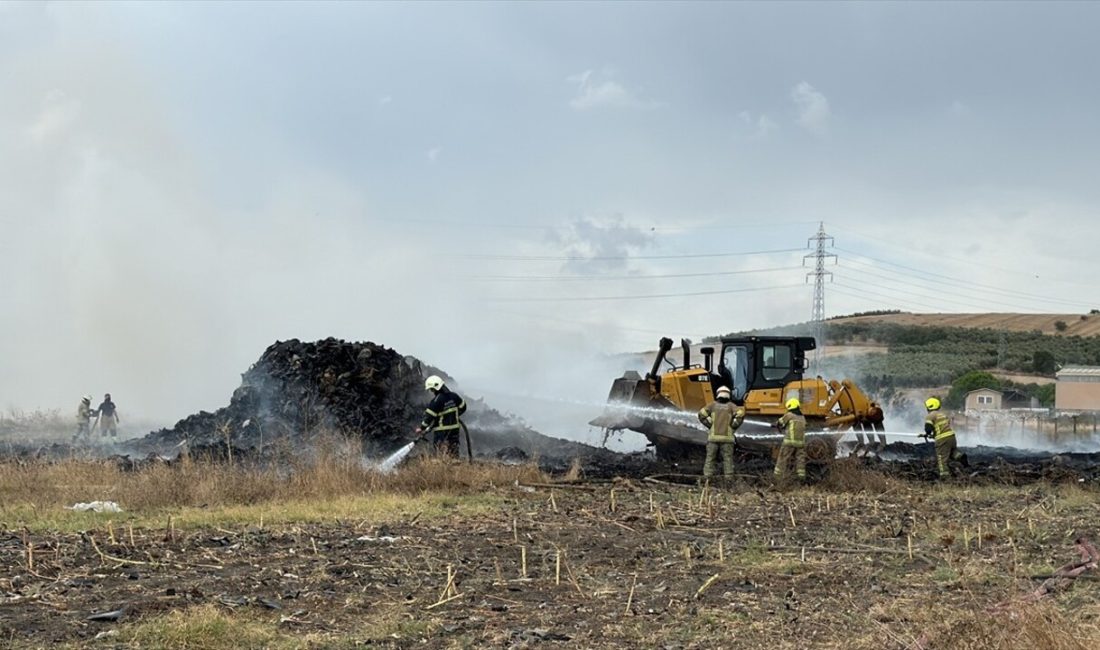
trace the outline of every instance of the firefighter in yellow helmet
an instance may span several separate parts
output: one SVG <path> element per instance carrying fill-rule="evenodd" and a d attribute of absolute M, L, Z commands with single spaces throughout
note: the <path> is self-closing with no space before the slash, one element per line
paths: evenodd
<path fill-rule="evenodd" d="M 723 476 L 729 478 L 733 476 L 734 433 L 742 424 L 745 414 L 745 409 L 731 400 L 731 390 L 723 385 L 716 391 L 716 401 L 709 403 L 699 411 L 698 418 L 709 430 L 706 448 L 706 458 L 703 472 L 705 478 L 715 475 L 717 456 L 721 453 L 723 464 Z"/>
<path fill-rule="evenodd" d="M 960 453 L 957 447 L 957 441 L 949 417 L 940 411 L 941 401 L 933 396 L 926 400 L 925 405 L 928 412 L 924 426 L 924 438 L 932 438 L 934 442 L 939 476 L 942 479 L 951 477 L 949 463 L 952 459 L 958 461 L 964 466 L 968 466 L 968 460 L 965 454 Z"/>
<path fill-rule="evenodd" d="M 791 398 L 785 402 L 786 413 L 776 422 L 775 427 L 784 432 L 784 438 L 780 448 L 774 471 L 775 478 L 779 480 L 783 479 L 793 456 L 795 462 L 797 475 L 800 481 L 806 481 L 806 455 L 805 442 L 806 420 L 801 411 L 799 399 Z"/>

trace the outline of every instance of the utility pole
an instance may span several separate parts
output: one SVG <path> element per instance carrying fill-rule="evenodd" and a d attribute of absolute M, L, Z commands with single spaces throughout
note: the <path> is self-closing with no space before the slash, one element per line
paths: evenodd
<path fill-rule="evenodd" d="M 819 364 L 823 355 L 825 344 L 824 322 L 825 318 L 824 295 L 824 287 L 826 276 L 831 281 L 833 274 L 825 270 L 825 263 L 827 258 L 831 258 L 836 262 L 837 256 L 826 252 L 826 242 L 833 245 L 833 237 L 829 236 L 825 231 L 823 222 L 819 222 L 819 228 L 816 234 L 808 240 L 808 246 L 816 252 L 804 256 L 803 267 L 810 258 L 814 260 L 813 271 L 806 274 L 807 283 L 812 276 L 814 280 L 814 290 L 811 321 L 812 333 L 816 341 L 816 346 L 812 360 L 815 367 Z"/>

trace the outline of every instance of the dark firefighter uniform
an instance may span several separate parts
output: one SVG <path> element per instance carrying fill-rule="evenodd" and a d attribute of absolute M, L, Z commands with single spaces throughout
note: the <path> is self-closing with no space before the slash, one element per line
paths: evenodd
<path fill-rule="evenodd" d="M 434 444 L 437 451 L 445 455 L 458 457 L 459 453 L 459 436 L 461 425 L 460 416 L 466 412 L 467 408 L 465 401 L 456 393 L 452 391 L 444 385 L 437 391 L 426 409 L 424 418 L 420 426 L 422 430 L 432 429 L 434 433 Z"/>
<path fill-rule="evenodd" d="M 106 394 L 104 401 L 98 406 L 100 429 L 103 436 L 108 436 L 113 439 L 117 439 L 117 426 L 119 421 L 116 404 L 111 399 L 110 395 Z"/>
<path fill-rule="evenodd" d="M 877 402 L 872 401 L 864 418 L 859 424 L 861 429 L 855 433 L 858 443 L 857 450 L 862 449 L 869 448 L 874 442 L 873 436 L 868 433 L 865 442 L 864 435 L 864 431 L 875 431 L 880 432 L 878 435 L 878 447 L 880 451 L 886 448 L 887 442 L 886 437 L 882 432 L 885 430 L 884 425 L 884 412 Z"/>
<path fill-rule="evenodd" d="M 937 467 L 940 478 L 947 478 L 951 476 L 949 465 L 949 461 L 954 460 L 967 464 L 966 456 L 960 453 L 957 447 L 957 439 L 951 425 L 949 417 L 938 410 L 929 411 L 924 424 L 925 434 L 933 437 L 937 461 Z"/>
<path fill-rule="evenodd" d="M 723 465 L 723 476 L 732 478 L 734 466 L 733 462 L 735 441 L 734 433 L 742 424 L 745 414 L 744 409 L 730 401 L 728 392 L 720 392 L 718 401 L 712 402 L 701 409 L 698 414 L 698 418 L 704 425 L 709 427 L 708 439 L 706 447 L 706 457 L 703 473 L 705 478 L 715 475 L 717 456 L 721 453 Z"/>
<path fill-rule="evenodd" d="M 795 462 L 797 475 L 800 480 L 806 480 L 806 462 L 807 458 L 805 444 L 806 420 L 799 408 L 795 406 L 780 417 L 775 426 L 784 433 L 784 438 L 780 448 L 773 475 L 778 479 L 783 479 L 793 456 Z"/>

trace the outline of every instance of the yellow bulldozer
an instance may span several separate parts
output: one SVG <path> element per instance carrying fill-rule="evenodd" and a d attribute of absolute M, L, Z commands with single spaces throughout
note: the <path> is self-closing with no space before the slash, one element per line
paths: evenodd
<path fill-rule="evenodd" d="M 747 419 L 737 435 L 737 448 L 744 453 L 774 455 L 782 438 L 768 429 L 784 411 L 785 400 L 798 397 L 808 425 L 807 456 L 811 463 L 827 463 L 835 457 L 838 442 L 845 432 L 865 422 L 871 402 L 867 395 L 851 381 L 826 381 L 820 377 L 804 378 L 807 365 L 806 353 L 817 348 L 814 337 L 751 336 L 721 339 L 720 348 L 704 347 L 700 349 L 702 363 L 692 363 L 691 342 L 682 339 L 683 357 L 680 366 L 667 359 L 674 341 L 662 337 L 652 368 L 644 378 L 632 370 L 613 382 L 605 412 L 589 423 L 609 431 L 628 429 L 646 435 L 660 457 L 670 460 L 681 460 L 699 455 L 706 443 L 707 434 L 696 418 L 697 411 L 713 400 L 717 389 L 723 385 L 731 390 L 734 401 L 744 406 Z"/>

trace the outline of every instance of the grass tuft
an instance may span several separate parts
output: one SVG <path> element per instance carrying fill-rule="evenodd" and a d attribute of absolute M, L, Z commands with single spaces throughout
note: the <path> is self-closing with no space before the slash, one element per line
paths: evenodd
<path fill-rule="evenodd" d="M 1094 621 L 1080 617 L 1068 618 L 1051 603 L 1020 604 L 994 614 L 986 612 L 966 612 L 937 630 L 928 646 L 943 650 L 997 650 L 1005 648 L 1031 648 L 1047 650 L 1090 650 L 1100 647 L 1100 630 Z"/>
<path fill-rule="evenodd" d="M 867 467 L 861 459 L 852 457 L 837 459 L 828 466 L 826 475 L 818 485 L 819 489 L 835 492 L 864 492 L 868 494 L 880 494 L 903 486 L 902 482 L 880 471 Z"/>

